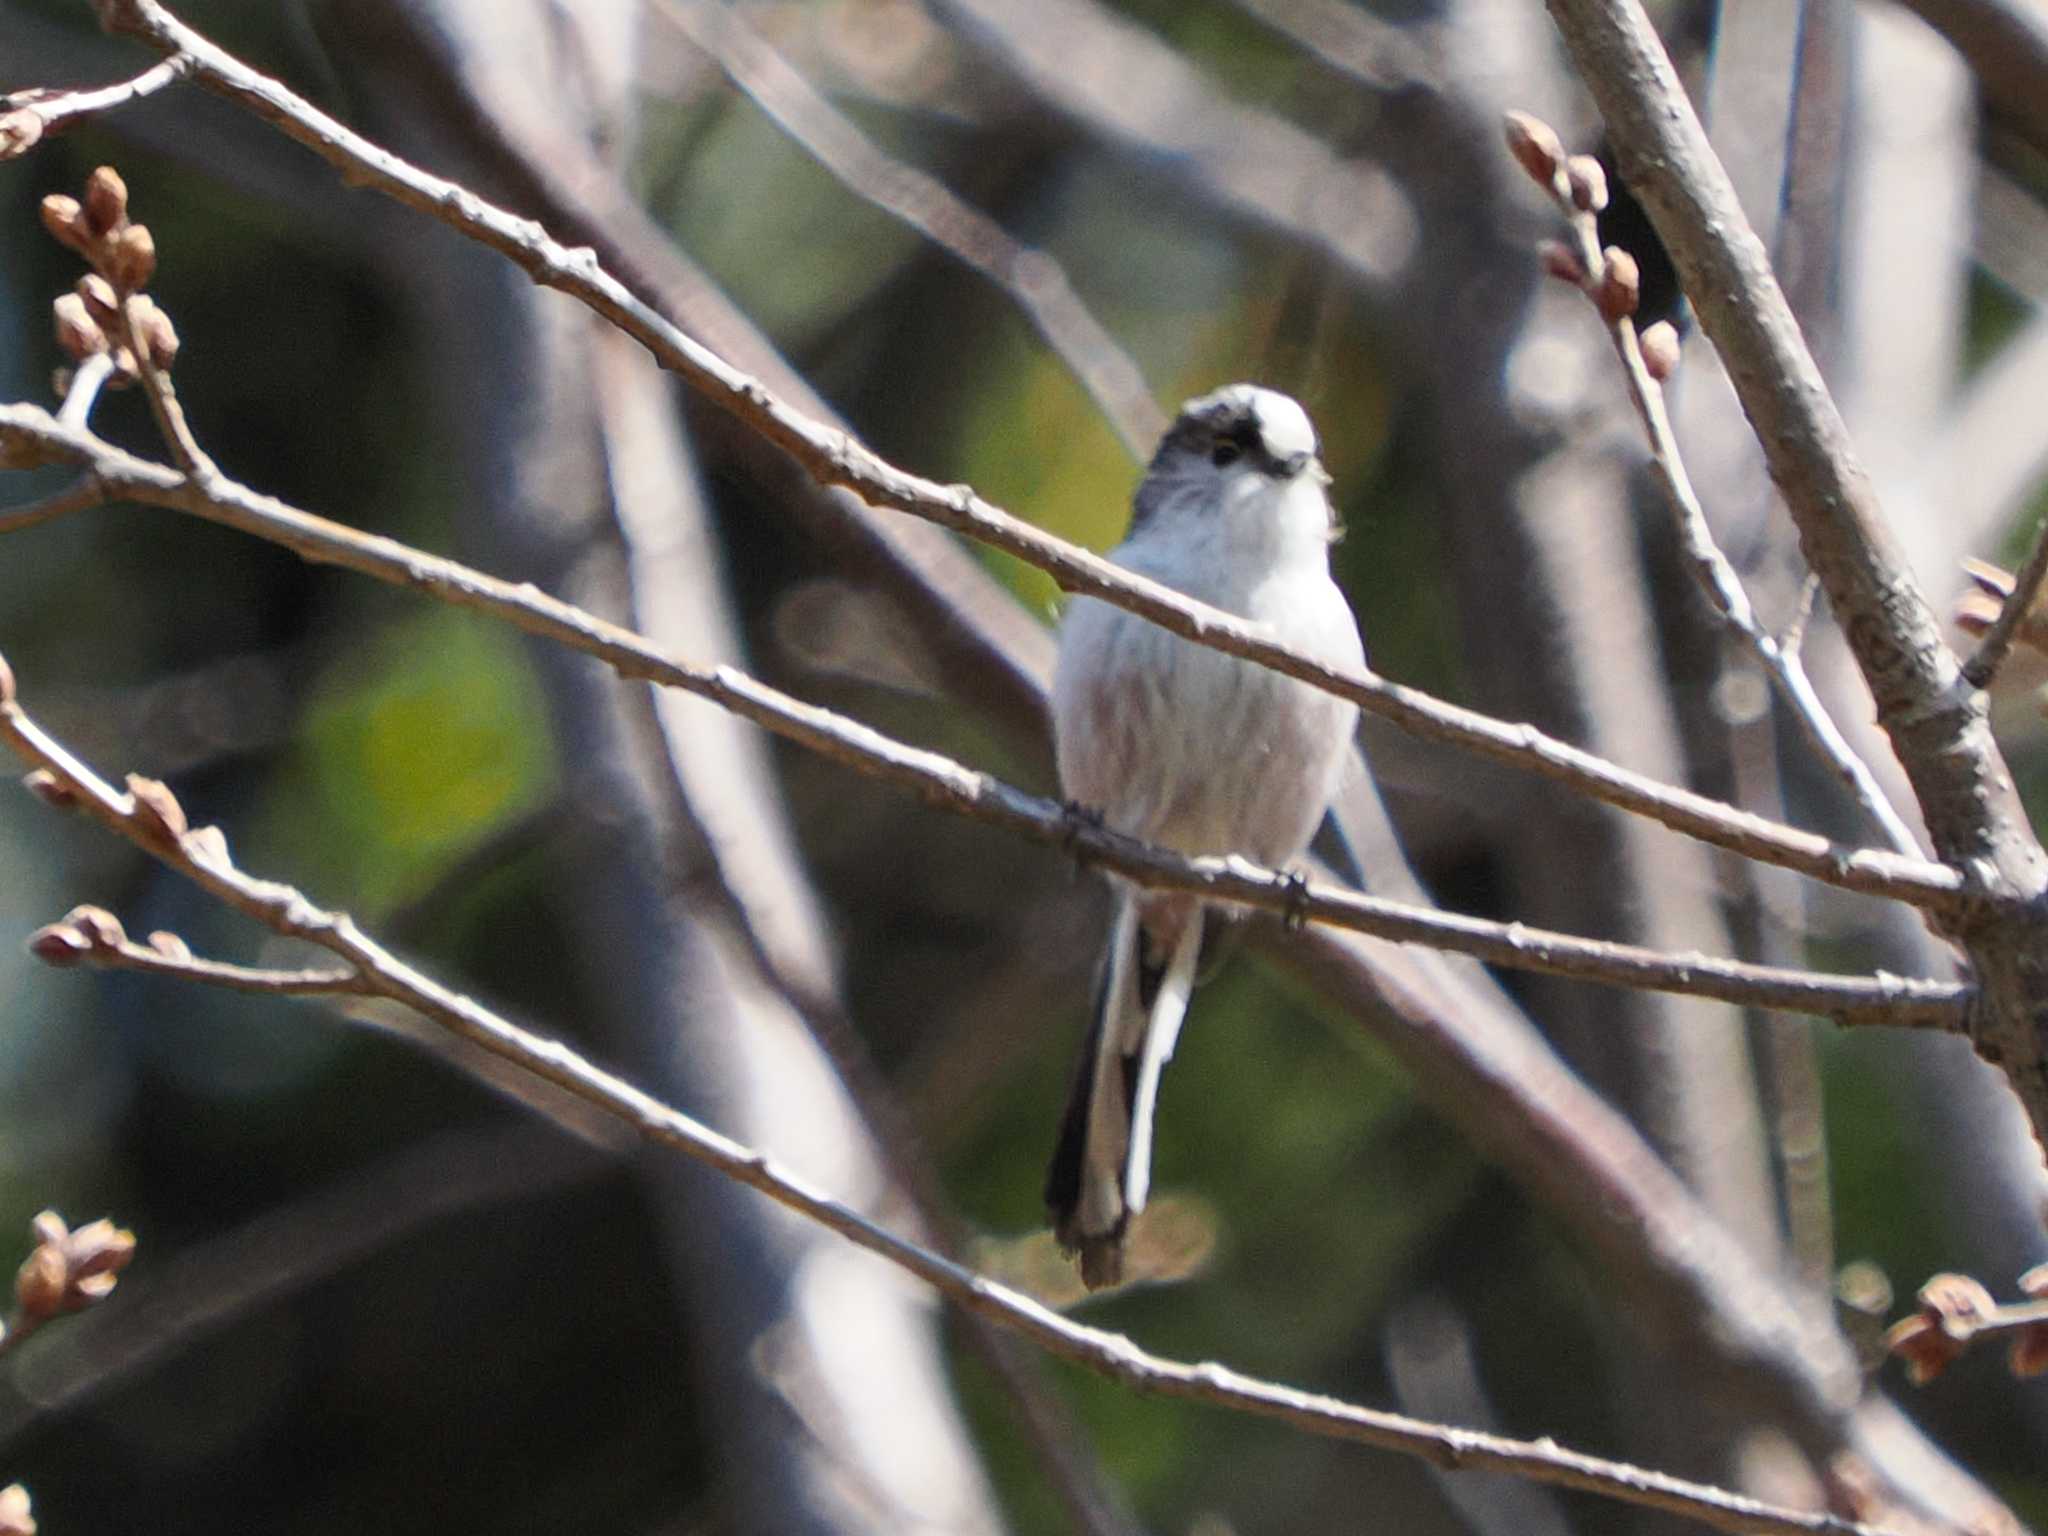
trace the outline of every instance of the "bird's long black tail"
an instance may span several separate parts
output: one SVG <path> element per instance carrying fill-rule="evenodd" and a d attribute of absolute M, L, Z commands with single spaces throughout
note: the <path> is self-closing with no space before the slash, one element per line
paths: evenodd
<path fill-rule="evenodd" d="M 1199 914 L 1189 919 L 1170 956 L 1150 955 L 1132 894 L 1120 891 L 1098 988 L 1092 1023 L 1080 1056 L 1044 1191 L 1057 1241 L 1079 1257 L 1083 1282 L 1093 1289 L 1120 1283 L 1124 1273 L 1124 1242 L 1130 1217 L 1144 1208 L 1150 1185 L 1150 1138 L 1160 1070 L 1172 1053 L 1192 989 L 1202 926 Z"/>

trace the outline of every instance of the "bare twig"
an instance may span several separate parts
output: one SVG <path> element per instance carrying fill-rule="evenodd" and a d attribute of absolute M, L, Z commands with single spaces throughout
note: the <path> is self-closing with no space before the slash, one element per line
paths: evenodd
<path fill-rule="evenodd" d="M 1599 314 L 1621 366 L 1629 397 L 1645 430 L 1656 480 L 1675 518 L 1689 565 L 1712 610 L 1751 652 L 1778 689 L 1814 750 L 1842 781 L 1893 849 L 1915 857 L 1922 852 L 1916 836 L 1816 694 L 1797 648 L 1782 645 L 1758 619 L 1737 570 L 1720 547 L 1693 485 L 1671 424 L 1661 383 L 1647 363 L 1634 320 L 1636 266 L 1624 252 L 1601 249 L 1596 219 L 1606 200 L 1604 180 L 1595 161 L 1553 152 L 1557 137 L 1548 126 L 1518 113 L 1510 113 L 1510 137 L 1535 149 L 1516 153 L 1562 214 L 1572 237 L 1572 278 Z"/>
<path fill-rule="evenodd" d="M 730 1140 L 592 1065 L 559 1042 L 537 1036 L 407 965 L 368 937 L 344 914 L 323 909 L 289 886 L 252 877 L 234 865 L 217 830 L 184 828 L 182 812 L 163 786 L 131 779 L 131 793 L 118 792 L 34 724 L 14 700 L 11 675 L 0 669 L 0 733 L 24 761 L 47 774 L 75 806 L 224 903 L 281 935 L 317 945 L 340 957 L 368 993 L 402 1003 L 435 1024 L 614 1115 L 649 1141 L 682 1152 L 902 1267 L 969 1312 L 1027 1336 L 1046 1350 L 1142 1392 L 1193 1401 L 1280 1421 L 1300 1430 L 1415 1455 L 1443 1468 L 1497 1470 L 1689 1516 L 1729 1531 L 1875 1536 L 1867 1528 L 1831 1515 L 1775 1507 L 1731 1492 L 1559 1448 L 1548 1442 L 1517 1441 L 1383 1412 L 1253 1378 L 1215 1363 L 1190 1365 L 1151 1355 L 1124 1337 L 1067 1320 L 1029 1299 L 892 1232 L 778 1167 L 762 1153 Z"/>
<path fill-rule="evenodd" d="M 1819 590 L 1818 578 L 1809 572 L 1802 581 L 1793 614 L 1779 638 L 1779 645 L 1785 651 L 1796 656 L 1802 652 L 1807 630 L 1814 612 Z"/>
<path fill-rule="evenodd" d="M 127 970 L 197 981 L 235 991 L 281 996 L 327 996 L 368 993 L 359 974 L 350 969 L 292 969 L 258 968 L 196 957 L 180 937 L 168 932 L 153 933 L 148 944 L 138 944 L 127 936 L 115 915 L 99 907 L 83 906 L 31 934 L 28 949 L 47 964 L 59 967 L 86 965 L 102 969 Z"/>
<path fill-rule="evenodd" d="M 1739 853 L 1782 865 L 1831 884 L 1939 910 L 1963 891 L 1962 876 L 1943 866 L 1878 850 L 1848 848 L 1813 833 L 1773 823 L 1695 793 L 1661 784 L 1538 732 L 1444 702 L 1366 671 L 1337 669 L 1266 639 L 1262 630 L 1032 529 L 1030 543 L 1043 567 L 1066 572 L 1075 585 L 1159 621 L 1172 630 L 1312 682 L 1396 719 L 1421 735 L 1464 745 L 1488 757 L 1537 770 L 1561 782 L 1598 789 L 1599 797 Z M 48 413 L 28 405 L 0 405 L 0 463 L 25 468 L 60 461 L 94 468 L 106 496 L 168 506 L 290 545 L 311 559 L 343 564 L 383 579 L 427 588 L 451 601 L 489 607 L 474 573 L 387 541 L 367 538 L 218 477 L 204 485 L 120 450 L 87 432 L 61 430 Z M 550 634 L 591 649 L 582 616 Z M 505 611 L 508 617 L 539 595 L 519 592 Z M 647 675 L 626 659 L 629 675 Z M 963 491 L 957 504 L 975 500 Z"/>
<path fill-rule="evenodd" d="M 1943 36 L 1967 61 L 1995 114 L 2019 132 L 2037 152 L 2048 153 L 2048 18 L 2029 0 L 1903 0 L 1906 5 Z"/>
<path fill-rule="evenodd" d="M 1821 1014 L 1843 1022 L 1959 1029 L 1971 994 L 1967 986 L 1880 975 L 1868 978 L 1824 975 L 1658 951 L 1451 914 L 1296 878 L 1233 858 L 1187 858 L 1119 836 L 1065 809 L 935 753 L 899 743 L 860 723 L 786 695 L 731 667 L 700 667 L 566 602 L 390 540 L 351 530 L 240 486 L 218 473 L 204 485 L 126 454 L 87 434 L 61 434 L 46 412 L 0 406 L 0 464 L 18 447 L 17 424 L 44 450 L 74 449 L 89 456 L 109 493 L 173 507 L 278 543 L 315 562 L 333 564 L 500 618 L 523 630 L 596 657 L 625 677 L 687 690 L 840 763 L 914 791 L 929 803 L 1064 848 L 1142 884 L 1195 891 L 1209 898 L 1403 941 L 1445 946 L 1511 967 Z"/>
<path fill-rule="evenodd" d="M 1440 43 L 1429 20 L 1397 24 L 1342 0 L 1236 0 L 1236 5 L 1326 65 L 1370 89 L 1380 91 L 1408 88 L 1437 89 L 1441 83 Z"/>
<path fill-rule="evenodd" d="M 48 496 L 0 511 L 0 536 L 22 531 L 105 503 L 110 499 L 106 490 L 88 473 Z"/>
<path fill-rule="evenodd" d="M 764 113 L 851 191 L 899 219 L 1003 289 L 1092 397 L 1134 458 L 1147 458 L 1168 424 L 1134 362 L 1079 298 L 1060 265 L 1046 252 L 1023 245 L 985 213 L 961 199 L 935 177 L 886 153 L 832 106 L 779 51 L 746 24 L 731 6 L 700 0 L 658 0 L 657 11 L 689 36 Z"/>
<path fill-rule="evenodd" d="M 99 352 L 88 357 L 73 371 L 57 419 L 66 426 L 84 428 L 88 423 L 90 414 L 102 388 L 115 373 L 116 366 L 113 353 Z"/>
<path fill-rule="evenodd" d="M 159 367 L 138 321 L 136 297 L 124 294 L 119 311 L 127 344 L 134 354 L 138 375 L 158 428 L 180 469 L 194 482 L 203 484 L 218 474 L 217 468 L 198 443 L 186 419 L 167 370 Z"/>
<path fill-rule="evenodd" d="M 1996 618 L 1983 633 L 1976 650 L 1965 665 L 1964 676 L 1976 688 L 1988 688 L 2006 657 L 2013 642 L 2032 614 L 2048 574 L 2048 524 L 2037 533 L 2027 561 L 2013 581 Z"/>
<path fill-rule="evenodd" d="M 138 101 L 189 75 L 194 62 L 186 55 L 176 53 L 130 80 L 95 89 L 66 92 L 42 90 L 19 91 L 0 98 L 0 161 L 23 154 L 48 134 L 59 131 L 84 118 Z"/>
<path fill-rule="evenodd" d="M 1220 208 L 1327 252 L 1354 280 L 1369 288 L 1384 287 L 1416 251 L 1416 220 L 1399 187 L 1374 163 L 1344 157 L 1284 118 L 1240 103 L 1158 36 L 1106 6 L 1075 0 L 1036 0 L 1027 8 L 1000 0 L 938 0 L 928 7 L 1055 111 L 1100 137 L 1135 147 L 1193 185 Z"/>

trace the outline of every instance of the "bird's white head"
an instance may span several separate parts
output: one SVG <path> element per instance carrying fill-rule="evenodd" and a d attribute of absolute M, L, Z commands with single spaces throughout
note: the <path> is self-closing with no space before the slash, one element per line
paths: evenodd
<path fill-rule="evenodd" d="M 1130 542 L 1170 542 L 1187 552 L 1215 549 L 1234 561 L 1259 565 L 1317 558 L 1336 535 L 1315 430 L 1301 405 L 1286 394 L 1240 382 L 1187 402 L 1162 440 L 1136 494 Z"/>

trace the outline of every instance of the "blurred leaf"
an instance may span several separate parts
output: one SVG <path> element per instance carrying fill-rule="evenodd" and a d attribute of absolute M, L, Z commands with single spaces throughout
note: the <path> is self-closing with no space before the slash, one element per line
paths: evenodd
<path fill-rule="evenodd" d="M 269 807 L 271 834 L 299 844 L 317 838 L 309 853 L 323 872 L 315 884 L 327 900 L 351 892 L 350 903 L 371 916 L 420 893 L 444 870 L 506 822 L 546 800 L 554 773 L 541 701 L 527 669 L 522 642 L 502 627 L 453 611 L 434 608 L 385 631 L 371 651 L 334 670 L 310 710 L 287 792 Z M 285 805 L 293 806 L 289 826 L 279 827 Z"/>

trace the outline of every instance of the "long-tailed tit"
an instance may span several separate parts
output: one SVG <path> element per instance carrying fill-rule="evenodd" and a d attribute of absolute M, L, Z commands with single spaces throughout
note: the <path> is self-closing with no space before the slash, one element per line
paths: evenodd
<path fill-rule="evenodd" d="M 1239 854 L 1267 867 L 1284 867 L 1302 855 L 1332 796 L 1357 722 L 1355 706 L 1278 673 L 1182 639 L 1122 609 L 1085 597 L 1073 601 L 1062 624 L 1053 698 L 1058 769 L 1064 793 L 1117 831 L 1192 855 Z M 1274 639 L 1333 664 L 1358 666 L 1364 657 L 1356 621 L 1328 566 L 1334 523 L 1313 426 L 1293 398 L 1238 383 L 1187 403 L 1162 441 L 1137 491 L 1128 538 L 1109 558 L 1119 565 L 1258 624 Z M 1172 1053 L 1194 983 L 1204 920 L 1203 903 L 1187 893 L 1141 890 L 1118 880 L 1096 1007 L 1047 1180 L 1046 1198 L 1058 1240 L 1080 1256 L 1083 1279 L 1092 1289 L 1120 1281 L 1127 1221 L 1147 1203 L 1153 1116 L 1161 1069 Z"/>

